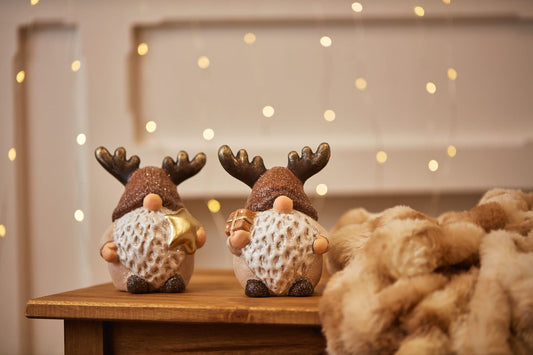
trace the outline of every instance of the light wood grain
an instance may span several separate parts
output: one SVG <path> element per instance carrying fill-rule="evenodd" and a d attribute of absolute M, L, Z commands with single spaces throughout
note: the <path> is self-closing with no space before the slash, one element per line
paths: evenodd
<path fill-rule="evenodd" d="M 322 286 L 317 287 L 316 295 L 302 298 L 286 297 L 252 298 L 246 297 L 242 288 L 235 278 L 231 270 L 197 270 L 193 276 L 186 292 L 179 294 L 163 294 L 159 293 L 143 294 L 133 294 L 117 291 L 110 283 L 33 299 L 28 302 L 26 308 L 26 316 L 30 318 L 121 320 L 132 320 L 210 323 L 282 324 L 295 325 L 311 325 L 320 326 L 318 311 L 318 303 Z"/>

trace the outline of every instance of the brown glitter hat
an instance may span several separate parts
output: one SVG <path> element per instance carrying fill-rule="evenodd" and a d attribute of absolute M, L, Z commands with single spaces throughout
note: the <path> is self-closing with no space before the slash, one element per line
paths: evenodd
<path fill-rule="evenodd" d="M 125 190 L 112 216 L 113 221 L 127 213 L 143 205 L 143 200 L 146 195 L 150 193 L 158 194 L 161 198 L 163 202 L 163 206 L 173 210 L 184 207 L 176 187 L 185 180 L 195 175 L 202 169 L 206 162 L 206 156 L 202 153 L 197 154 L 190 162 L 187 153 L 183 151 L 179 152 L 175 162 L 170 156 L 163 159 L 162 168 L 154 167 L 147 167 L 139 169 L 140 161 L 139 157 L 135 155 L 126 160 L 126 150 L 121 147 L 116 149 L 112 156 L 105 147 L 98 147 L 95 151 L 95 155 L 97 160 L 105 169 L 125 186 Z"/>
<path fill-rule="evenodd" d="M 142 206 L 144 197 L 150 193 L 156 194 L 160 196 L 163 202 L 163 206 L 172 210 L 176 210 L 184 207 L 180 197 L 177 191 L 177 187 L 163 169 L 155 167 L 145 167 L 137 170 L 132 174 L 128 182 L 125 186 L 125 190 L 120 199 L 113 213 L 112 218 L 113 221 L 121 217 L 125 214 L 133 210 Z"/>
<path fill-rule="evenodd" d="M 303 147 L 301 157 L 294 150 L 288 154 L 288 164 L 286 168 L 276 167 L 266 170 L 261 156 L 255 156 L 250 163 L 246 150 L 242 149 L 234 156 L 228 145 L 220 146 L 218 153 L 220 163 L 229 174 L 248 185 L 253 190 L 247 201 L 246 208 L 256 212 L 272 208 L 274 200 L 281 195 L 287 196 L 293 200 L 293 208 L 317 220 L 317 213 L 304 191 L 303 186 L 306 180 L 324 168 L 330 157 L 330 146 L 326 143 L 321 143 L 314 154 L 309 147 Z"/>
<path fill-rule="evenodd" d="M 274 200 L 280 196 L 285 196 L 293 200 L 293 208 L 307 215 L 316 220 L 318 219 L 317 211 L 311 204 L 310 200 L 304 191 L 302 182 L 288 169 L 284 167 L 273 167 L 265 172 L 257 181 L 253 187 L 245 208 L 257 212 L 269 210 L 273 207 Z"/>

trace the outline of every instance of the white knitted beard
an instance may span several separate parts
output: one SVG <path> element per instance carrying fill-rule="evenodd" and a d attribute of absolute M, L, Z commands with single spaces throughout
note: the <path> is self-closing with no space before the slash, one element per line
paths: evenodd
<path fill-rule="evenodd" d="M 164 216 L 174 211 L 164 208 L 156 212 L 147 210 L 142 206 L 117 219 L 113 237 L 117 247 L 117 252 L 120 262 L 134 274 L 142 278 L 148 282 L 152 289 L 158 289 L 172 276 L 176 274 L 185 257 L 185 252 L 180 249 L 169 249 L 167 241 L 171 228 L 169 223 Z"/>
<path fill-rule="evenodd" d="M 260 280 L 264 282 L 271 292 L 277 295 L 286 295 L 293 283 L 305 276 L 315 258 L 312 248 L 315 234 L 319 233 L 318 224 L 315 220 L 298 211 L 293 211 L 289 213 L 279 213 L 271 210 L 257 212 L 253 224 L 250 243 L 242 249 L 242 255 L 252 271 Z"/>

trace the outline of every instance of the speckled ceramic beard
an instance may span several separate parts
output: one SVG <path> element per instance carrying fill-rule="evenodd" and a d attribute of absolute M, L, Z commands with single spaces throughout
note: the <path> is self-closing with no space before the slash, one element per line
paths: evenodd
<path fill-rule="evenodd" d="M 185 257 L 185 252 L 180 249 L 169 249 L 167 240 L 171 227 L 164 214 L 175 213 L 168 209 L 164 208 L 157 212 L 148 211 L 143 206 L 126 214 L 116 221 L 116 227 L 114 231 L 113 238 L 117 246 L 117 252 L 120 262 L 134 274 L 142 278 L 149 283 L 152 290 L 157 290 L 164 284 L 167 279 L 176 274 Z"/>
<path fill-rule="evenodd" d="M 251 270 L 270 290 L 274 295 L 286 295 L 293 283 L 306 275 L 311 265 L 322 255 L 314 255 L 312 247 L 315 235 L 319 233 L 316 221 L 301 212 L 295 211 L 285 214 L 270 210 L 262 212 L 258 212 L 254 220 L 250 243 L 242 249 L 242 256 Z"/>

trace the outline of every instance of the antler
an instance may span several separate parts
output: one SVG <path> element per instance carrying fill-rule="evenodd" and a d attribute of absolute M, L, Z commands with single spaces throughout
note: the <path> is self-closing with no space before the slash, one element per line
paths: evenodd
<path fill-rule="evenodd" d="M 176 186 L 187 179 L 195 175 L 203 168 L 206 163 L 206 155 L 203 153 L 198 153 L 190 162 L 188 155 L 185 151 L 180 151 L 177 157 L 176 163 L 170 156 L 165 157 L 162 163 L 162 168 L 169 176 L 173 182 Z"/>
<path fill-rule="evenodd" d="M 300 180 L 303 184 L 309 178 L 323 169 L 328 162 L 330 157 L 330 146 L 326 143 L 321 143 L 314 154 L 308 146 L 307 146 L 302 149 L 302 157 L 300 158 L 297 152 L 293 151 L 288 154 L 288 163 L 287 168 L 293 172 Z"/>
<path fill-rule="evenodd" d="M 267 170 L 264 165 L 262 158 L 259 156 L 255 156 L 251 162 L 249 162 L 246 150 L 242 149 L 238 151 L 237 155 L 234 156 L 229 146 L 224 145 L 219 148 L 218 154 L 220 162 L 225 170 L 231 175 L 246 184 L 252 188 L 261 175 Z"/>
<path fill-rule="evenodd" d="M 126 160 L 126 152 L 124 148 L 120 147 L 116 149 L 113 157 L 105 147 L 98 147 L 95 151 L 96 160 L 112 175 L 116 178 L 124 185 L 126 185 L 132 175 L 139 167 L 140 161 L 139 157 L 135 155 Z"/>

